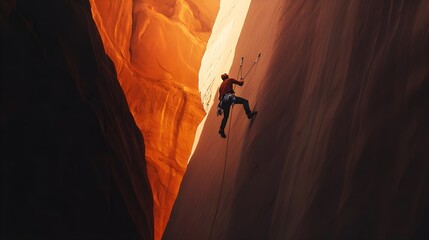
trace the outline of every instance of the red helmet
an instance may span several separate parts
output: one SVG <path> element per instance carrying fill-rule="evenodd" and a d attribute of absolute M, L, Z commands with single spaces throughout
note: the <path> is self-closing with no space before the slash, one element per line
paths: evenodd
<path fill-rule="evenodd" d="M 229 78 L 228 74 L 226 73 L 225 73 L 221 75 L 222 80 L 225 80 Z"/>

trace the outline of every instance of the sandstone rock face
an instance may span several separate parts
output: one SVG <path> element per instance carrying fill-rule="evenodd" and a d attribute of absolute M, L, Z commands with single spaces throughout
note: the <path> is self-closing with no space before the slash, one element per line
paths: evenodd
<path fill-rule="evenodd" d="M 222 81 L 220 75 L 224 73 L 229 73 L 231 77 L 236 78 L 237 70 L 229 72 L 235 56 L 235 52 L 237 44 L 250 4 L 251 0 L 238 0 L 234 1 L 221 1 L 219 11 L 215 23 L 213 27 L 212 34 L 207 45 L 207 49 L 204 54 L 201 64 L 198 83 L 204 108 L 207 113 L 215 101 L 217 104 L 217 91 Z"/>
<path fill-rule="evenodd" d="M 146 168 L 144 140 L 129 109 L 123 90 L 118 81 L 114 65 L 105 52 L 91 13 L 89 1 L 60 0 L 26 1 L 5 0 L 0 2 L 0 83 L 0 121 L 1 143 L 0 159 L 1 165 L 1 212 L 0 239 L 153 239 L 153 200 Z"/>
<path fill-rule="evenodd" d="M 240 106 L 234 108 L 228 142 L 217 135 L 220 120 L 213 109 L 210 111 L 196 150 L 190 161 L 164 235 L 166 239 L 427 239 L 429 235 L 429 147 L 429 94 L 429 3 L 425 1 L 403 1 L 379 2 L 367 0 L 342 1 L 338 0 L 321 2 L 293 0 L 292 1 L 252 1 L 237 47 L 232 70 L 238 69 L 239 56 L 250 58 L 262 51 L 262 58 L 243 86 L 236 93 L 250 100 L 250 105 L 260 112 L 253 122 L 248 121 Z"/>
<path fill-rule="evenodd" d="M 127 98 L 130 109 L 140 129 L 145 137 L 146 157 L 148 164 L 148 172 L 154 196 L 155 234 L 156 239 L 160 238 L 167 222 L 185 170 L 192 146 L 196 129 L 205 114 L 198 89 L 198 73 L 200 65 L 217 11 L 219 7 L 219 1 L 212 0 L 208 1 L 180 0 L 176 1 L 128 0 L 121 1 L 105 0 L 91 0 L 92 12 L 103 40 L 106 51 L 115 64 L 119 80 Z"/>
<path fill-rule="evenodd" d="M 211 110 L 213 103 L 217 103 L 218 94 L 217 91 L 222 81 L 220 75 L 224 73 L 229 73 L 231 77 L 237 78 L 237 68 L 233 71 L 229 72 L 233 61 L 235 57 L 235 52 L 237 44 L 249 7 L 251 0 L 237 0 L 235 1 L 221 1 L 219 11 L 217 15 L 215 23 L 213 27 L 212 34 L 207 45 L 207 48 L 202 59 L 199 74 L 199 79 L 198 84 L 204 109 L 207 112 Z M 207 115 L 201 122 L 196 132 L 191 155 L 198 143 L 201 132 L 207 118 Z"/>

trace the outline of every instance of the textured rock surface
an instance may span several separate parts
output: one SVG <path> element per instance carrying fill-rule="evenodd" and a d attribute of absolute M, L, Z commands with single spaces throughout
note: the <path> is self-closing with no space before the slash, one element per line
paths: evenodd
<path fill-rule="evenodd" d="M 201 64 L 198 83 L 201 94 L 201 98 L 205 111 L 209 111 L 214 101 L 217 105 L 217 91 L 222 81 L 220 77 L 220 74 L 228 72 L 235 57 L 235 52 L 237 44 L 248 10 L 251 0 L 237 0 L 233 1 L 221 1 L 219 11 L 217 15 L 215 23 L 213 27 L 212 34 L 207 45 Z M 232 76 L 236 77 L 236 71 L 230 73 L 232 78 Z"/>
<path fill-rule="evenodd" d="M 204 109 L 207 113 L 210 110 L 214 102 L 217 104 L 217 91 L 222 81 L 220 77 L 220 74 L 228 72 L 231 67 L 235 55 L 235 51 L 237 44 L 247 13 L 251 0 L 236 0 L 232 1 L 221 1 L 219 9 L 206 50 L 202 59 L 199 74 L 199 79 L 198 84 Z M 207 114 L 199 125 L 196 132 L 191 155 L 199 141 L 200 134 L 207 118 Z M 231 72 L 230 75 L 236 77 L 237 72 Z"/>
<path fill-rule="evenodd" d="M 63 0 L 26 1 L 22 0 L 1 0 L 0 28 L 1 54 L 0 72 L 1 76 L 0 126 L 1 138 L 1 220 L 0 239 L 153 239 L 153 200 L 146 169 L 144 142 L 141 134 L 129 110 L 126 99 L 117 79 L 114 65 L 106 54 L 92 16 L 89 1 Z"/>
<path fill-rule="evenodd" d="M 165 239 L 210 239 L 214 239 L 427 239 L 429 235 L 429 147 L 429 29 L 429 3 L 425 1 L 400 1 L 380 2 L 365 0 L 339 1 L 278 1 L 252 1 L 238 45 L 232 71 L 238 69 L 238 56 L 253 57 L 261 50 L 262 57 L 258 66 L 237 94 L 249 99 L 252 106 L 260 112 L 253 123 L 248 122 L 241 108 L 236 108 L 233 114 L 226 162 L 226 141 L 217 135 L 220 120 L 212 108 L 198 145 L 186 172 L 165 233 Z M 223 185 L 219 207 L 217 205 L 222 183 Z"/>
<path fill-rule="evenodd" d="M 118 78 L 125 93 L 132 113 L 145 138 L 149 177 L 154 195 L 155 239 L 160 238 L 167 222 L 185 170 L 192 146 L 196 129 L 205 114 L 201 103 L 201 99 L 198 90 L 198 71 L 218 8 L 219 1 L 212 0 L 208 1 L 180 0 L 176 1 L 128 0 L 122 1 L 100 0 L 91 0 L 93 15 L 103 40 L 106 51 L 114 62 L 118 73 Z"/>

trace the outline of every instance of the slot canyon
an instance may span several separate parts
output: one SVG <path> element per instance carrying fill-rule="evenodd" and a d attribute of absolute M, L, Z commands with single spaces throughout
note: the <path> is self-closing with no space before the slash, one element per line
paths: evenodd
<path fill-rule="evenodd" d="M 408 1 L 333 0 L 329 1 L 193 0 L 1 0 L 0 5 L 0 70 L 1 196 L 2 200 L 0 234 L 1 239 L 285 239 L 429 239 L 429 2 L 424 0 Z M 235 87 L 236 95 L 248 100 L 251 108 L 258 111 L 257 117 L 249 120 L 240 105 L 233 106 L 226 129 L 227 139 L 221 138 L 218 133 L 221 117 L 216 115 L 218 91 L 222 72 L 239 79 L 240 57 L 244 57 L 241 76 L 245 76 L 244 85 Z"/>
<path fill-rule="evenodd" d="M 147 170 L 152 189 L 154 200 L 154 217 L 155 239 L 160 239 L 166 225 L 183 176 L 185 171 L 192 146 L 196 129 L 205 114 L 198 89 L 198 74 L 200 63 L 204 53 L 219 6 L 219 1 L 161 1 L 131 0 L 125 1 L 107 0 L 90 0 L 92 12 L 104 44 L 107 53 L 115 64 L 118 74 L 118 79 L 125 93 L 132 114 L 145 139 Z"/>

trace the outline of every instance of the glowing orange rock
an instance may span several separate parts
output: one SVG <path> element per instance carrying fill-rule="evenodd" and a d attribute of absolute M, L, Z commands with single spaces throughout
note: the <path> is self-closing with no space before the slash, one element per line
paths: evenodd
<path fill-rule="evenodd" d="M 91 0 L 92 13 L 103 41 L 106 52 L 114 62 L 121 85 L 126 95 L 130 109 L 145 139 L 147 166 L 149 178 L 154 196 L 155 239 L 160 239 L 166 225 L 184 173 L 193 142 L 196 129 L 204 114 L 198 87 L 198 72 L 219 5 L 219 0 L 203 1 L 190 1 L 180 0 L 176 1 L 126 0 L 121 1 L 105 0 Z"/>

